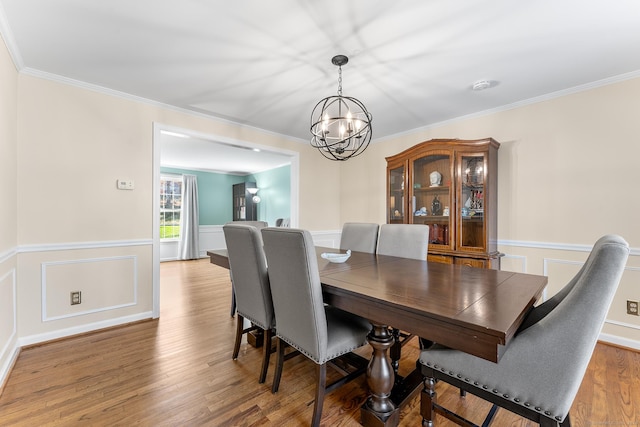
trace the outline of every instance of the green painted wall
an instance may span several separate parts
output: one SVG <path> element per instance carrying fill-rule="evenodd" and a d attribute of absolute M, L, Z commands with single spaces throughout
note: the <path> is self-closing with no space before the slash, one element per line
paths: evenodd
<path fill-rule="evenodd" d="M 291 206 L 291 167 L 287 165 L 281 167 L 255 174 L 248 177 L 247 181 L 255 181 L 259 190 L 258 194 L 261 198 L 261 202 L 258 205 L 258 216 L 259 220 L 267 221 L 270 226 L 274 226 L 277 218 L 290 218 Z"/>
<path fill-rule="evenodd" d="M 275 225 L 276 218 L 290 218 L 290 201 L 291 197 L 290 180 L 290 169 L 289 165 L 252 175 L 242 176 L 173 168 L 161 167 L 159 172 L 177 175 L 188 174 L 197 175 L 199 206 L 199 225 L 222 225 L 232 220 L 232 186 L 238 183 L 255 181 L 259 190 L 261 201 L 258 206 L 258 219 L 266 221 L 271 225 Z"/>

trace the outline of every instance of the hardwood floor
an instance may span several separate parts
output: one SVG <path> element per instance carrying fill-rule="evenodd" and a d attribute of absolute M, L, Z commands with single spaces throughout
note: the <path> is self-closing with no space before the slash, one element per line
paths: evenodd
<path fill-rule="evenodd" d="M 279 393 L 273 395 L 270 390 L 275 360 L 273 356 L 266 384 L 257 384 L 262 352 L 244 343 L 237 361 L 231 359 L 236 318 L 229 318 L 230 286 L 228 271 L 212 265 L 206 260 L 162 263 L 161 316 L 159 320 L 142 322 L 23 349 L 0 397 L 0 426 L 259 426 L 270 425 L 279 427 L 308 425 L 313 411 L 315 366 L 303 356 L 291 359 L 285 365 Z M 640 353 L 605 345 L 599 343 L 571 413 L 574 426 L 640 427 Z M 328 426 L 359 426 L 359 408 L 366 396 L 366 383 L 363 377 L 326 396 L 322 424 Z M 470 395 L 461 400 L 456 389 L 438 383 L 439 402 L 477 422 L 482 420 L 489 405 Z M 401 426 L 419 426 L 421 422 L 418 396 L 401 413 Z M 535 425 L 501 409 L 492 425 L 529 427 Z M 407 373 L 413 366 L 418 353 L 415 339 L 404 348 L 401 373 Z M 443 427 L 453 426 L 449 421 L 439 418 L 437 425 Z M 368 357 L 370 349 L 366 346 L 360 353 Z"/>

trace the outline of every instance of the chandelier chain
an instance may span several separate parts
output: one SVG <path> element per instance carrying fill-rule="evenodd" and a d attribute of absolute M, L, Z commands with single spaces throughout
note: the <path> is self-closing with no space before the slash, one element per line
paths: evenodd
<path fill-rule="evenodd" d="M 338 79 L 338 96 L 342 96 L 342 71 L 341 66 L 339 66 Z"/>

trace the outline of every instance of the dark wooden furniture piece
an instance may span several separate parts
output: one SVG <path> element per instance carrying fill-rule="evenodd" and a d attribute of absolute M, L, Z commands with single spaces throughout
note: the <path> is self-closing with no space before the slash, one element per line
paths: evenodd
<path fill-rule="evenodd" d="M 497 249 L 497 167 L 499 143 L 490 138 L 478 140 L 436 139 L 423 142 L 393 156 L 387 157 L 387 223 L 427 224 L 430 228 L 429 261 L 496 269 L 500 269 L 500 254 Z"/>
<path fill-rule="evenodd" d="M 318 263 L 325 302 L 339 308 L 369 319 L 373 327 L 368 339 L 373 349 L 368 374 L 368 383 L 371 395 L 361 410 L 362 424 L 369 426 L 393 426 L 399 423 L 399 406 L 414 396 L 422 379 L 419 369 L 397 382 L 394 376 L 391 362 L 386 355 L 394 341 L 388 325 L 496 363 L 529 310 L 540 296 L 547 283 L 547 277 L 479 268 L 356 252 L 344 264 L 331 263 L 319 256 L 323 252 L 338 252 L 336 249 L 317 247 Z M 208 251 L 213 263 L 224 255 L 224 251 Z"/>
<path fill-rule="evenodd" d="M 233 221 L 253 221 L 257 220 L 257 205 L 253 201 L 253 196 L 246 190 L 249 188 L 257 188 L 255 182 L 246 182 L 233 185 Z"/>

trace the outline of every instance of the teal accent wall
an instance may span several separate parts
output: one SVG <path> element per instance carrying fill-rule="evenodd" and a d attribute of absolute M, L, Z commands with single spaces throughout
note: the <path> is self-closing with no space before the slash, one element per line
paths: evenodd
<path fill-rule="evenodd" d="M 255 181 L 259 190 L 258 194 L 261 198 L 261 202 L 258 205 L 258 219 L 267 221 L 270 226 L 274 226 L 277 218 L 290 218 L 291 206 L 291 169 L 290 165 L 280 167 L 248 176 L 247 181 Z"/>
<path fill-rule="evenodd" d="M 199 205 L 199 225 L 222 225 L 232 220 L 232 186 L 237 183 L 248 182 L 256 182 L 261 200 L 258 206 L 258 219 L 268 222 L 270 226 L 275 225 L 276 218 L 290 218 L 290 202 L 291 198 L 290 179 L 291 167 L 288 165 L 251 175 L 243 176 L 174 168 L 160 167 L 160 173 L 179 175 L 188 174 L 197 176 Z"/>

